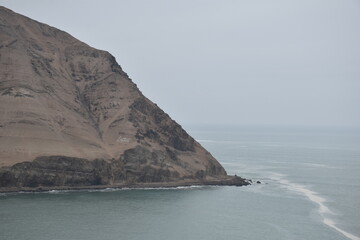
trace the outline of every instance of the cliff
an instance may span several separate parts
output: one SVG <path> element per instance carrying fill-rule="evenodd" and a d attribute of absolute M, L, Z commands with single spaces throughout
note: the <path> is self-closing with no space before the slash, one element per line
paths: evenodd
<path fill-rule="evenodd" d="M 62 31 L 15 13 L 8 9 L 0 6 L 0 191 L 45 188 L 71 188 L 91 186 L 132 186 L 150 183 L 159 186 L 168 184 L 176 186 L 189 183 L 242 185 L 247 183 L 244 179 L 228 176 L 218 161 L 162 110 L 143 95 L 110 53 L 93 48 Z"/>

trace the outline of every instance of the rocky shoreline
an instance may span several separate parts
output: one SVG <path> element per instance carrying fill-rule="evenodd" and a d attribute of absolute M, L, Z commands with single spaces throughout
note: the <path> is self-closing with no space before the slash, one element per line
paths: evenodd
<path fill-rule="evenodd" d="M 55 190 L 70 190 L 93 189 L 118 188 L 150 188 L 173 187 L 199 185 L 210 185 L 243 186 L 251 184 L 253 181 L 236 176 L 222 175 L 218 174 L 218 168 L 209 165 L 208 169 L 195 171 L 189 168 L 189 175 L 181 175 L 171 167 L 165 165 L 160 167 L 155 164 L 148 164 L 151 158 L 158 157 L 154 154 L 145 154 L 145 151 L 130 151 L 132 154 L 125 154 L 119 159 L 108 160 L 100 159 L 90 160 L 79 158 L 60 156 L 47 156 L 39 157 L 30 162 L 24 162 L 16 164 L 10 167 L 4 167 L 0 168 L 0 192 L 17 192 L 21 191 L 32 192 L 37 192 Z"/>
<path fill-rule="evenodd" d="M 131 189 L 166 188 L 188 187 L 193 186 L 236 186 L 238 187 L 243 186 L 247 186 L 252 184 L 251 180 L 246 179 L 236 176 L 227 176 L 227 178 L 223 179 L 210 180 L 206 181 L 187 181 L 165 182 L 139 183 L 130 183 L 107 185 L 99 185 L 77 186 L 55 186 L 51 187 L 47 186 L 29 187 L 6 187 L 0 188 L 0 193 L 4 193 L 33 192 L 47 192 L 55 190 L 58 191 L 64 191 L 97 190 L 101 190 L 110 188 L 113 189 Z"/>

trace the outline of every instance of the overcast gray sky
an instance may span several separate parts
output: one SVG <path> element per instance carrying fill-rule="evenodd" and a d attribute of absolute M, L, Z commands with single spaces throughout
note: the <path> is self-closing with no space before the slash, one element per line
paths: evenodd
<path fill-rule="evenodd" d="M 0 4 L 22 14 L 61 29 L 94 47 L 108 51 L 114 55 L 119 63 L 146 96 L 163 108 L 170 116 L 182 125 L 201 124 L 289 125 L 360 126 L 360 0 L 226 0 L 132 1 L 113 1 L 65 0 L 57 1 L 35 0 L 0 0 Z"/>

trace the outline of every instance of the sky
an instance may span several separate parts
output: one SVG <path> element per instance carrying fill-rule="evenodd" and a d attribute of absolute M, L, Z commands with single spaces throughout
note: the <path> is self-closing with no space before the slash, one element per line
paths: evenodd
<path fill-rule="evenodd" d="M 0 5 L 10 8 L 14 11 L 63 30 L 93 47 L 108 51 L 115 56 L 118 62 L 145 95 L 159 106 L 175 120 L 183 126 L 198 125 L 267 125 L 290 126 L 353 126 L 360 127 L 360 1 L 356 0 L 180 0 L 176 1 L 156 0 L 149 1 L 143 0 L 104 0 L 100 1 L 86 0 L 67 0 L 57 1 L 35 0 L 0 0 Z"/>

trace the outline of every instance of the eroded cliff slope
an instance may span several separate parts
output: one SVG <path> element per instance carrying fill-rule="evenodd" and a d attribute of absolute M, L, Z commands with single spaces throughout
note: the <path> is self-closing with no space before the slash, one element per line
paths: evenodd
<path fill-rule="evenodd" d="M 0 188 L 50 187 L 59 186 L 124 185 L 139 183 L 174 182 L 207 182 L 230 179 L 223 168 L 210 154 L 163 111 L 143 95 L 118 64 L 113 56 L 107 52 L 93 48 L 62 31 L 15 13 L 0 6 Z"/>

